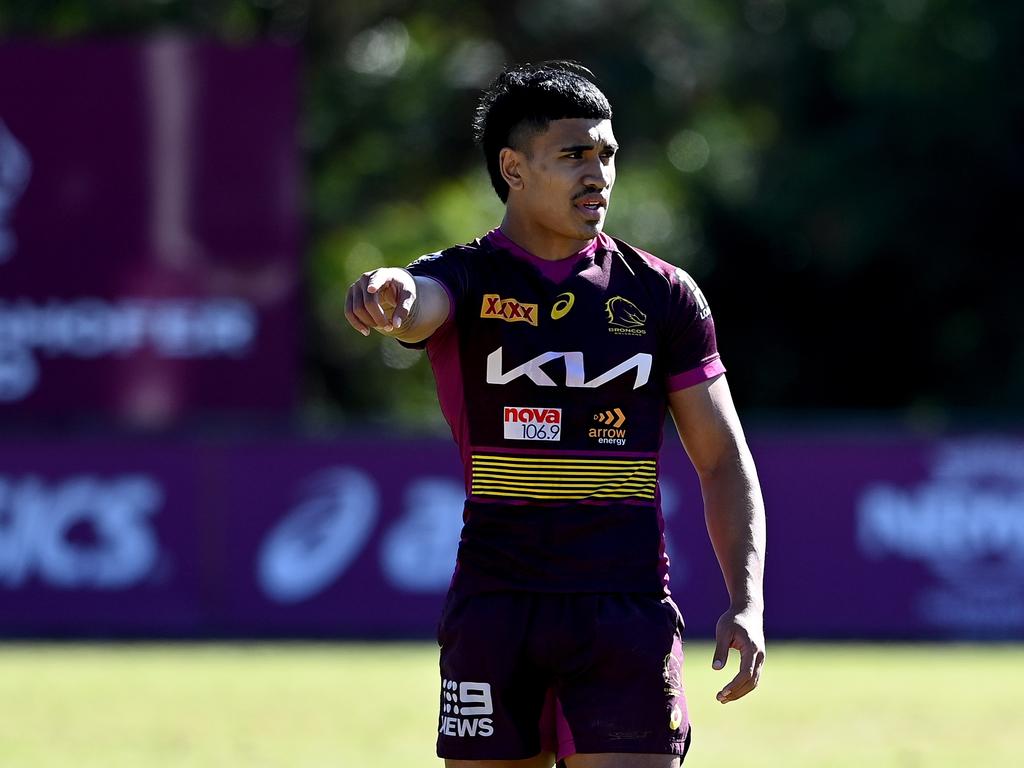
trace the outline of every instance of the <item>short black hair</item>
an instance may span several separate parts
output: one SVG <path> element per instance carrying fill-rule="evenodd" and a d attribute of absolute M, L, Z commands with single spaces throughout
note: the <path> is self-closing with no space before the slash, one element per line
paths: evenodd
<path fill-rule="evenodd" d="M 500 172 L 499 153 L 505 147 L 517 148 L 526 137 L 525 128 L 530 132 L 543 131 L 552 120 L 575 118 L 612 119 L 612 110 L 607 98 L 594 83 L 594 73 L 577 62 L 565 60 L 552 60 L 536 64 L 528 63 L 506 67 L 483 93 L 478 104 L 473 122 L 474 138 L 482 148 L 492 185 L 502 202 L 507 202 L 509 189 Z"/>

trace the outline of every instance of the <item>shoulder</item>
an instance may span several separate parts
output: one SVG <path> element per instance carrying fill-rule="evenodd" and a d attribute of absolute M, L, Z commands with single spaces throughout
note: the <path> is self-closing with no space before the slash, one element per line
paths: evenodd
<path fill-rule="evenodd" d="M 628 264 L 645 272 L 650 272 L 665 278 L 670 278 L 672 274 L 678 267 L 655 256 L 649 252 L 628 243 L 622 239 L 610 236 L 605 236 L 605 247 L 619 253 Z"/>
<path fill-rule="evenodd" d="M 441 250 L 422 255 L 410 263 L 409 267 L 423 267 L 439 262 L 457 262 L 464 263 L 486 251 L 488 247 L 484 240 L 478 239 L 465 244 L 454 245 Z"/>
<path fill-rule="evenodd" d="M 659 282 L 668 288 L 679 287 L 690 289 L 696 288 L 694 282 L 687 272 L 680 267 L 656 256 L 647 251 L 632 245 L 621 239 L 604 235 L 604 247 L 621 255 L 624 263 L 640 280 Z"/>
<path fill-rule="evenodd" d="M 686 270 L 617 238 L 606 236 L 607 243 L 606 247 L 620 254 L 625 264 L 635 276 L 651 290 L 661 290 L 666 292 L 671 305 L 693 310 L 696 315 L 702 320 L 711 315 L 705 297 L 695 281 Z"/>

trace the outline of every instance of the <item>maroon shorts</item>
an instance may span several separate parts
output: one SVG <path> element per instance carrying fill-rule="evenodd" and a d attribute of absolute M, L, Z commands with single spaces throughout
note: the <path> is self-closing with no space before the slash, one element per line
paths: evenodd
<path fill-rule="evenodd" d="M 688 745 L 689 723 L 682 681 L 682 619 L 672 599 L 642 594 L 573 594 L 508 592 L 462 595 L 450 592 L 439 625 L 441 688 L 437 753 L 442 758 L 470 760 L 509 760 L 530 758 L 543 750 L 555 752 L 559 758 L 576 753 L 640 753 L 685 755 Z"/>

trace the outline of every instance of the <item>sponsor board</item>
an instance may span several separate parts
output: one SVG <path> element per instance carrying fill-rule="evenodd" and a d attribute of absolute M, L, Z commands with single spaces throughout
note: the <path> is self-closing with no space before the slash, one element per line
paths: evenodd
<path fill-rule="evenodd" d="M 0 77 L 0 420 L 22 425 L 42 415 L 110 417 L 131 425 L 167 426 L 215 411 L 285 411 L 295 403 L 296 374 L 280 361 L 292 359 L 296 336 L 301 228 L 299 158 L 294 147 L 296 50 L 276 45 L 225 46 L 170 37 L 117 43 L 75 41 L 59 47 L 31 41 L 0 47 L 0 72 L 32 72 L 32 77 Z M 262 87 L 245 89 L 256 71 Z"/>
<path fill-rule="evenodd" d="M 249 302 L 235 298 L 155 300 L 136 299 L 108 301 L 95 297 L 81 297 L 69 302 L 53 300 L 38 302 L 23 298 L 7 301 L 0 298 L 0 402 L 14 402 L 28 397 L 41 384 L 39 359 L 68 358 L 78 360 L 119 359 L 148 352 L 170 360 L 241 359 L 248 353 L 258 336 L 258 314 Z"/>
<path fill-rule="evenodd" d="M 860 549 L 871 560 L 899 559 L 921 563 L 930 571 L 935 582 L 916 597 L 916 609 L 924 622 L 940 627 L 979 631 L 1024 629 L 1024 442 L 986 441 L 946 442 L 934 453 L 928 479 L 912 484 L 877 482 L 864 487 L 857 504 L 857 537 Z"/>
<path fill-rule="evenodd" d="M 164 493 L 156 478 L 146 475 L 124 475 L 105 477 L 92 474 L 79 474 L 49 482 L 36 475 L 0 475 L 0 589 L 16 589 L 33 580 L 57 590 L 85 590 L 114 591 L 128 589 L 147 580 L 157 564 L 161 549 L 151 520 L 162 508 Z"/>
<path fill-rule="evenodd" d="M 300 502 L 275 524 L 263 542 L 257 560 L 257 579 L 267 597 L 278 603 L 295 603 L 314 597 L 339 578 L 363 548 L 378 518 L 378 490 L 372 479 L 360 470 L 345 467 L 323 471 L 306 481 Z"/>
<path fill-rule="evenodd" d="M 465 498 L 465 487 L 455 479 L 441 475 L 421 475 L 411 478 L 402 496 L 401 516 L 383 534 L 379 552 L 381 570 L 388 583 L 395 589 L 406 593 L 435 595 L 443 593 L 449 585 L 455 565 L 459 538 L 462 526 L 462 510 Z"/>
<path fill-rule="evenodd" d="M 0 634 L 211 635 L 266 636 L 427 637 L 433 633 L 455 561 L 464 510 L 465 476 L 450 441 L 360 437 L 325 441 L 269 440 L 173 441 L 6 441 L 0 452 Z M 818 433 L 774 435 L 761 432 L 750 436 L 768 511 L 768 537 L 774 553 L 765 595 L 776 637 L 869 638 L 1024 638 L 1024 440 L 1013 436 L 935 441 L 895 432 L 852 437 Z M 699 483 L 678 443 L 668 441 L 658 460 L 660 496 L 673 589 L 693 637 L 709 637 L 728 599 L 704 525 Z M 481 737 L 485 724 L 463 725 L 462 696 L 455 722 L 438 725 L 466 738 Z M 620 417 L 612 407 L 583 428 L 614 426 Z M 625 429 L 634 415 L 622 408 Z"/>
<path fill-rule="evenodd" d="M 17 243 L 14 233 L 9 229 L 7 220 L 17 203 L 23 195 L 31 177 L 32 165 L 31 159 L 27 151 L 8 128 L 4 121 L 0 118 L 0 265 L 9 260 L 14 254 Z"/>

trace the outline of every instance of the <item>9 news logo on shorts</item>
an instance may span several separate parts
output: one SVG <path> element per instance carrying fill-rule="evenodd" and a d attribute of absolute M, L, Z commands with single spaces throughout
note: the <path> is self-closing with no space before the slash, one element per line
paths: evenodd
<path fill-rule="evenodd" d="M 461 682 L 445 679 L 442 682 L 442 697 L 443 701 L 438 732 L 443 735 L 460 737 L 491 736 L 494 731 L 492 718 L 484 716 L 493 714 L 493 704 L 490 684 L 479 682 Z"/>

